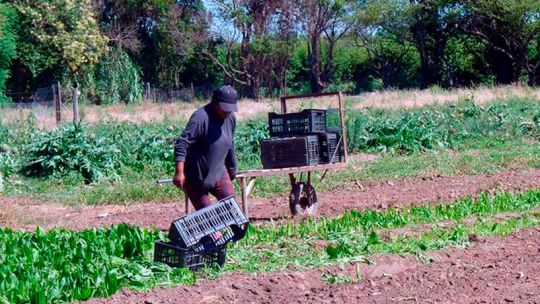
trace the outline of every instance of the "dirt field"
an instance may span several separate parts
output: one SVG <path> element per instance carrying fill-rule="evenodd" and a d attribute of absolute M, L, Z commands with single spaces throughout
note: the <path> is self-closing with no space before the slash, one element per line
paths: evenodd
<path fill-rule="evenodd" d="M 535 187 L 540 187 L 540 169 L 521 169 L 517 168 L 492 174 L 487 174 L 468 176 L 455 176 L 394 180 L 363 185 L 352 184 L 343 189 L 318 194 L 319 200 L 319 214 L 330 216 L 341 215 L 345 210 L 384 209 L 391 207 L 402 207 L 413 204 L 438 203 L 450 202 L 459 197 L 477 194 L 484 191 L 493 192 L 500 190 L 521 191 Z M 96 226 L 109 226 L 115 223 L 125 222 L 146 227 L 157 227 L 161 229 L 168 229 L 171 221 L 176 217 L 184 214 L 183 200 L 177 204 L 154 202 L 124 206 L 120 205 L 86 206 L 71 206 L 56 204 L 45 204 L 24 200 L 0 197 L 0 225 L 18 229 L 33 230 L 37 226 L 48 228 L 59 226 L 74 229 L 80 229 Z M 280 197 L 265 199 L 255 198 L 250 200 L 250 218 L 255 222 L 276 219 L 289 218 L 289 214 L 287 192 Z"/>
<path fill-rule="evenodd" d="M 503 238 L 491 238 L 479 239 L 471 246 L 465 249 L 453 248 L 428 254 L 435 261 L 425 265 L 412 256 L 393 256 L 377 255 L 371 257 L 375 265 L 360 264 L 358 273 L 356 265 L 347 265 L 343 270 L 336 267 L 294 272 L 288 271 L 258 274 L 231 273 L 220 276 L 217 280 L 207 280 L 198 282 L 195 286 L 186 286 L 171 288 L 161 288 L 139 293 L 126 289 L 107 299 L 94 299 L 84 303 L 176 303 L 189 299 L 187 303 L 211 304 L 224 303 L 475 303 L 540 303 L 539 287 L 540 283 L 540 229 L 528 229 Z M 343 284 L 330 284 L 321 279 L 324 272 L 334 274 L 338 273 L 350 277 L 353 283 Z M 359 283 L 357 273 L 361 274 Z"/>
<path fill-rule="evenodd" d="M 260 274 L 232 273 L 223 274 L 216 280 L 200 281 L 194 286 L 185 286 L 170 288 L 159 288 L 146 292 L 139 293 L 124 289 L 108 299 L 93 299 L 87 303 L 178 303 L 179 299 L 189 299 L 189 303 L 413 303 L 540 303 L 540 229 L 526 229 L 508 237 L 490 238 L 475 238 L 473 245 L 465 249 L 454 248 L 427 253 L 435 262 L 425 265 L 412 256 L 389 256 L 381 255 L 369 256 L 376 264 L 346 265 L 343 270 L 336 266 L 300 271 L 286 271 Z M 492 174 L 423 178 L 387 181 L 363 185 L 354 184 L 344 189 L 320 194 L 320 214 L 336 216 L 348 209 L 382 209 L 417 204 L 450 202 L 459 197 L 500 190 L 517 191 L 540 187 L 540 169 L 517 168 Z M 126 206 L 66 206 L 54 204 L 45 204 L 0 197 L 0 226 L 33 230 L 37 225 L 48 228 L 59 226 L 77 229 L 123 222 L 166 229 L 174 216 L 183 214 L 183 206 L 156 202 Z M 281 198 L 269 199 L 253 199 L 251 207 L 252 220 L 260 223 L 272 218 L 289 217 L 285 193 Z M 346 275 L 352 283 L 342 284 L 330 284 L 323 279 L 322 273 Z M 362 277 L 358 283 L 358 273 Z"/>

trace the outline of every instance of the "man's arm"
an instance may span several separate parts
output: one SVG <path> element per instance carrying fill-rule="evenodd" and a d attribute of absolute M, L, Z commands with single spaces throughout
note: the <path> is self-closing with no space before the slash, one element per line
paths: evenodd
<path fill-rule="evenodd" d="M 235 151 L 234 140 L 232 146 L 229 150 L 226 157 L 225 162 L 226 169 L 229 176 L 232 181 L 235 177 L 237 172 L 237 159 Z"/>
<path fill-rule="evenodd" d="M 227 172 L 231 180 L 234 180 L 235 177 L 237 172 L 237 159 L 235 151 L 235 140 L 234 140 L 236 125 L 236 117 L 235 113 L 232 113 L 232 138 L 233 138 L 231 147 L 228 151 L 225 161 L 225 164 Z"/>
<path fill-rule="evenodd" d="M 182 188 L 184 185 L 185 179 L 184 168 L 184 164 L 189 146 L 197 141 L 198 137 L 202 134 L 203 124 L 203 118 L 199 115 L 193 114 L 180 137 L 176 140 L 174 148 L 175 169 L 175 173 L 173 178 L 173 182 L 177 187 Z"/>

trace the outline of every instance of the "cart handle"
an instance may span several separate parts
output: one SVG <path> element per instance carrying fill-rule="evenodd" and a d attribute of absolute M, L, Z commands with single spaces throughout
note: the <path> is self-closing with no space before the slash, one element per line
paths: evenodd
<path fill-rule="evenodd" d="M 171 183 L 174 180 L 172 179 L 159 179 L 157 180 L 156 181 L 157 184 Z"/>

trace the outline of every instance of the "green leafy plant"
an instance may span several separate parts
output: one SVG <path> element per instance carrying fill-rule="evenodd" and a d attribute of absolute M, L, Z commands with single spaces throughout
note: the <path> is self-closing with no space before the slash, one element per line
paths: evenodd
<path fill-rule="evenodd" d="M 230 247 L 225 271 L 270 271 L 294 267 L 298 269 L 350 262 L 368 262 L 365 256 L 373 253 L 418 254 L 430 250 L 436 250 L 451 246 L 466 246 L 471 235 L 505 235 L 522 228 L 540 226 L 540 214 L 534 211 L 540 204 L 540 191 L 532 190 L 521 194 L 501 193 L 493 196 L 483 195 L 478 200 L 468 199 L 460 200 L 451 205 L 425 206 L 381 212 L 368 211 L 348 213 L 341 217 L 330 219 L 325 217 L 296 224 L 268 225 L 260 227 L 251 226 L 246 238 Z M 157 239 L 164 239 L 164 235 L 156 230 L 147 230 L 122 224 L 106 228 L 94 228 L 81 231 L 72 231 L 61 229 L 46 231 L 39 229 L 32 233 L 0 228 L 0 297 L 11 303 L 27 303 L 60 302 L 86 299 L 99 296 L 109 296 L 125 286 L 137 289 L 147 289 L 158 285 L 191 284 L 197 277 L 186 269 L 172 269 L 164 265 L 151 262 L 153 242 Z M 380 238 L 377 229 L 397 228 L 418 223 L 436 223 L 440 221 L 453 224 L 428 226 L 418 235 L 397 235 L 391 239 Z M 333 284 L 344 284 L 353 282 L 353 278 L 335 273 L 324 273 L 322 279 Z M 325 250 L 309 245 L 315 241 L 328 243 Z M 461 220 L 476 215 L 478 219 L 472 224 L 463 224 Z M 502 221 L 497 215 L 506 212 L 512 212 L 511 216 Z M 216 276 L 220 270 L 211 270 L 201 275 Z M 360 282 L 362 275 L 357 265 L 356 276 Z"/>
<path fill-rule="evenodd" d="M 0 3 L 0 106 L 7 104 L 10 100 L 5 94 L 6 83 L 10 76 L 10 71 L 12 59 L 17 55 L 17 48 L 16 42 L 17 38 L 16 33 L 17 16 L 14 9 L 6 3 Z"/>
<path fill-rule="evenodd" d="M 83 92 L 86 92 L 89 98 L 99 104 L 113 104 L 121 102 L 130 103 L 141 101 L 143 88 L 140 70 L 132 61 L 128 55 L 121 48 L 113 48 L 102 58 L 96 67 L 93 77 L 89 78 L 86 83 L 83 83 Z"/>
<path fill-rule="evenodd" d="M 27 150 L 28 158 L 27 165 L 23 168 L 23 172 L 29 176 L 45 176 L 55 174 L 64 174 L 70 171 L 74 171 L 80 173 L 86 183 L 94 182 L 104 178 L 118 178 L 117 170 L 120 165 L 119 158 L 119 151 L 114 143 L 106 138 L 100 138 L 91 133 L 88 133 L 83 125 L 79 124 L 66 124 L 56 131 L 38 133 L 34 136 L 34 140 L 28 144 Z"/>
<path fill-rule="evenodd" d="M 321 276 L 324 281 L 330 284 L 349 284 L 353 282 L 353 279 L 348 276 L 342 274 L 324 273 Z"/>
<path fill-rule="evenodd" d="M 172 269 L 162 264 L 153 264 L 149 258 L 155 239 L 163 238 L 162 233 L 121 224 L 107 228 L 95 228 L 82 231 L 71 231 L 60 229 L 45 231 L 38 229 L 33 233 L 17 232 L 7 229 L 0 229 L 0 297 L 11 303 L 40 303 L 63 302 L 75 300 L 84 300 L 98 296 L 110 296 L 125 285 L 134 288 L 147 288 L 158 284 L 193 283 L 195 279 L 194 275 L 186 269 Z"/>
<path fill-rule="evenodd" d="M 250 120 L 241 124 L 236 132 L 235 140 L 237 156 L 243 162 L 251 164 L 256 164 L 260 162 L 260 140 L 269 138 L 268 125 L 266 121 L 258 120 Z"/>

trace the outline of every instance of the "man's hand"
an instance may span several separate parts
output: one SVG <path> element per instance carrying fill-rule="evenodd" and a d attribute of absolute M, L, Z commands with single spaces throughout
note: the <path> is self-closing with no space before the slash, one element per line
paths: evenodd
<path fill-rule="evenodd" d="M 184 185 L 185 179 L 185 177 L 183 173 L 180 173 L 176 172 L 173 178 L 173 184 L 177 186 L 178 188 L 182 189 Z"/>
<path fill-rule="evenodd" d="M 175 174 L 173 178 L 173 184 L 177 186 L 178 188 L 182 189 L 184 186 L 185 181 L 184 168 L 184 163 L 182 162 L 176 162 L 175 173 Z"/>

